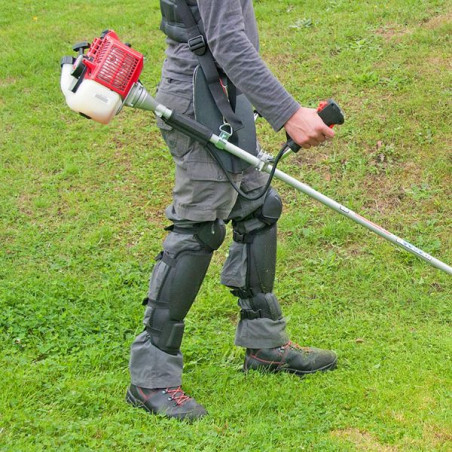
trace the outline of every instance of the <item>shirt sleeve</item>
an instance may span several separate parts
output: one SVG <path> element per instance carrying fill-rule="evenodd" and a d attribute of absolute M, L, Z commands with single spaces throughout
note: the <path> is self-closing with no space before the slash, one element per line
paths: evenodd
<path fill-rule="evenodd" d="M 287 120 L 301 107 L 285 89 L 262 60 L 257 49 L 257 30 L 255 44 L 251 42 L 245 27 L 255 27 L 255 20 L 251 0 L 249 0 L 248 10 L 245 18 L 242 3 L 248 3 L 241 0 L 198 0 L 198 6 L 203 24 L 205 33 L 209 47 L 216 61 L 234 84 L 249 100 L 259 112 L 271 125 L 276 131 L 280 130 Z"/>

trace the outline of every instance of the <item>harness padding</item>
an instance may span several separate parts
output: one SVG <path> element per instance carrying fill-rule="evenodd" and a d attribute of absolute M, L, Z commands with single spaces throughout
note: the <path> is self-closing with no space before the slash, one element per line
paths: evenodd
<path fill-rule="evenodd" d="M 193 84 L 193 93 L 195 117 L 197 121 L 214 131 L 220 131 L 220 127 L 226 122 L 218 108 L 212 95 L 202 68 L 199 65 L 195 70 Z M 231 104 L 234 108 L 235 113 L 242 122 L 243 127 L 237 131 L 229 138 L 229 142 L 243 149 L 252 155 L 256 156 L 258 154 L 256 132 L 253 107 L 243 93 L 237 92 L 235 96 L 231 97 Z M 215 154 L 216 158 L 222 162 L 224 169 L 231 173 L 240 173 L 249 167 L 249 163 L 221 150 L 209 143 L 207 146 L 210 152 Z M 232 84 L 225 75 L 222 80 L 224 87 L 232 89 Z M 235 86 L 233 90 L 235 93 Z"/>

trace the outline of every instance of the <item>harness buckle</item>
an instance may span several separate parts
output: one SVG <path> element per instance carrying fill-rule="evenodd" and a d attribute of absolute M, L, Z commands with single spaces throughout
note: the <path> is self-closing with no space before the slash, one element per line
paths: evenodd
<path fill-rule="evenodd" d="M 230 124 L 226 122 L 220 126 L 219 129 L 220 130 L 219 141 L 214 145 L 219 149 L 225 149 L 226 145 L 227 144 L 229 139 L 232 135 L 233 134 L 233 130 Z"/>
<path fill-rule="evenodd" d="M 246 320 L 244 319 L 252 320 L 260 318 L 263 318 L 262 312 L 261 310 L 253 311 L 255 310 L 242 309 L 240 312 L 240 316 L 241 320 Z"/>
<path fill-rule="evenodd" d="M 237 242 L 238 243 L 244 243 L 246 244 L 253 243 L 254 237 L 255 236 L 251 233 L 246 233 L 242 234 L 234 230 L 233 231 L 233 241 Z"/>
<path fill-rule="evenodd" d="M 243 243 L 245 238 L 245 234 L 241 234 L 234 230 L 233 231 L 233 241 L 240 243 Z"/>
<path fill-rule="evenodd" d="M 205 40 L 203 35 L 199 35 L 197 36 L 192 38 L 188 40 L 188 46 L 190 50 L 191 51 L 197 55 L 200 56 L 204 55 L 206 53 L 207 47 Z"/>

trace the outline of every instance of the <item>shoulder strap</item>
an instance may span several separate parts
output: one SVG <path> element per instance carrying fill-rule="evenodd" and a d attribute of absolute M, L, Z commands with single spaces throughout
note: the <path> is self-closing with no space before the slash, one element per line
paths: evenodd
<path fill-rule="evenodd" d="M 232 108 L 228 98 L 220 82 L 220 76 L 212 54 L 208 46 L 202 29 L 198 26 L 191 10 L 185 0 L 175 0 L 180 13 L 179 15 L 183 21 L 186 28 L 188 39 L 188 44 L 191 51 L 196 54 L 205 75 L 209 89 L 213 97 L 218 108 L 226 120 L 231 126 L 234 131 L 240 130 L 243 126 L 242 122 L 235 113 Z"/>

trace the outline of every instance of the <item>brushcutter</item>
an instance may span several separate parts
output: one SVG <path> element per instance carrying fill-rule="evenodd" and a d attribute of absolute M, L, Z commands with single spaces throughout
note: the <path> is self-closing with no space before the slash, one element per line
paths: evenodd
<path fill-rule="evenodd" d="M 190 117 L 171 110 L 156 101 L 139 81 L 139 77 L 143 68 L 143 55 L 120 41 L 115 32 L 106 30 L 90 44 L 86 41 L 76 44 L 72 49 L 78 53 L 77 57 L 62 57 L 61 87 L 68 106 L 73 110 L 88 118 L 107 125 L 125 106 L 151 111 L 171 126 L 201 143 L 205 145 L 209 143 L 245 161 L 257 170 L 266 172 L 366 228 L 448 274 L 452 274 L 452 267 L 437 259 L 403 239 L 370 221 L 353 211 L 276 168 L 277 161 L 267 154 L 262 152 L 256 157 L 227 141 L 231 135 L 231 128 L 222 128 L 218 131 L 213 131 Z M 318 113 L 327 125 L 343 124 L 344 120 L 341 110 L 333 100 L 319 104 Z M 301 148 L 289 138 L 278 156 L 278 161 L 292 152 L 296 152 Z"/>

